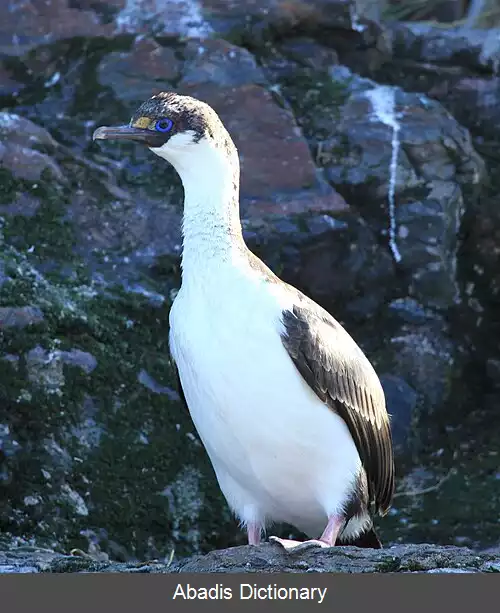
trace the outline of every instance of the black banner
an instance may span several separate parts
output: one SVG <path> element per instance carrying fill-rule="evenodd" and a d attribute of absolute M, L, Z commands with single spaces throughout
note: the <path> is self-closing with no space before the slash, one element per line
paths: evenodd
<path fill-rule="evenodd" d="M 173 611 L 212 612 L 244 610 L 273 611 L 390 611 L 406 613 L 428 611 L 469 611 L 493 605 L 498 599 L 499 576 L 495 573 L 477 574 L 341 574 L 319 573 L 289 574 L 107 574 L 83 574 L 0 575 L 0 589 L 1 609 L 7 613 L 16 613 L 49 610 L 53 613 L 98 613 L 102 612 L 139 613 L 154 611 Z"/>

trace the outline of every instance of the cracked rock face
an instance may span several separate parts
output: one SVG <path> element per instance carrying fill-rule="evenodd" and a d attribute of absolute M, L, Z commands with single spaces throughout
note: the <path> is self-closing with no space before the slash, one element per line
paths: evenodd
<path fill-rule="evenodd" d="M 331 67 L 329 88 L 337 87 L 337 98 L 319 97 L 304 109 L 307 120 L 307 135 L 317 149 L 317 160 L 329 180 L 344 197 L 370 224 L 388 244 L 395 259 L 410 276 L 409 294 L 423 305 L 438 308 L 450 307 L 459 299 L 457 281 L 457 237 L 465 207 L 463 194 L 481 185 L 485 177 L 484 163 L 473 147 L 469 134 L 440 104 L 422 95 L 406 93 L 399 88 L 378 85 L 351 73 L 343 67 Z M 336 115 L 338 120 L 332 122 L 330 118 Z"/>
<path fill-rule="evenodd" d="M 234 138 L 242 158 L 241 215 L 247 243 L 273 270 L 331 311 L 366 351 L 381 376 L 393 422 L 402 492 L 381 527 L 384 542 L 430 541 L 478 546 L 498 540 L 497 456 L 500 349 L 498 345 L 499 227 L 495 160 L 497 52 L 493 44 L 432 29 L 390 27 L 360 16 L 355 2 L 316 0 L 309 2 L 187 0 L 156 5 L 148 0 L 106 0 L 96 3 L 55 0 L 45 5 L 29 0 L 0 5 L 0 447 L 0 484 L 6 503 L 0 507 L 0 532 L 60 551 L 81 550 L 100 560 L 174 559 L 244 542 L 220 494 L 203 448 L 179 400 L 168 356 L 168 310 L 180 284 L 182 189 L 176 173 L 148 151 L 128 144 L 91 144 L 94 127 L 127 122 L 139 103 L 154 92 L 170 89 L 201 97 L 215 107 Z M 237 549 L 221 558 L 200 558 L 199 569 L 214 564 L 235 569 L 247 551 Z M 258 551 L 270 568 L 284 564 L 268 546 Z M 404 570 L 406 552 L 379 563 Z M 428 567 L 429 573 L 460 567 L 444 559 Z M 413 496 L 414 475 L 429 495 Z M 312 561 L 301 559 L 292 570 L 308 568 Z M 330 558 L 320 558 L 319 566 L 329 569 Z M 32 559 L 26 563 L 40 570 L 42 562 Z M 358 565 L 376 563 L 362 556 Z"/>

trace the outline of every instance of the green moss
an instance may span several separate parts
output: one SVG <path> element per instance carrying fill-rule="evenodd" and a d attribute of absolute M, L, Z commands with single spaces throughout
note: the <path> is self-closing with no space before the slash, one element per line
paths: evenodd
<path fill-rule="evenodd" d="M 67 573 L 84 572 L 91 573 L 100 572 L 109 566 L 109 564 L 96 562 L 96 561 L 86 557 L 78 557 L 74 556 L 61 559 L 57 559 L 52 561 L 47 572 L 54 573 Z"/>
<path fill-rule="evenodd" d="M 418 561 L 412 560 L 410 560 L 401 565 L 401 570 L 404 570 L 412 572 L 422 572 L 428 570 L 428 569 L 425 565 Z"/>
<path fill-rule="evenodd" d="M 484 572 L 491 573 L 500 573 L 500 567 L 489 566 L 488 568 L 488 566 L 484 568 Z"/>
<path fill-rule="evenodd" d="M 154 306 L 144 296 L 128 294 L 119 288 L 107 289 L 111 296 L 98 295 L 79 304 L 86 314 L 85 318 L 62 317 L 59 309 L 44 308 L 45 322 L 22 331 L 6 329 L 3 333 L 4 352 L 20 356 L 18 368 L 6 361 L 0 361 L 5 414 L 19 419 L 15 432 L 20 445 L 31 444 L 31 451 L 11 467 L 14 475 L 22 469 L 23 480 L 13 479 L 6 493 L 13 506 L 19 505 L 25 495 L 39 495 L 43 500 L 43 528 L 38 511 L 26 513 L 21 522 L 22 530 L 35 535 L 52 535 L 65 547 L 86 546 L 86 539 L 79 534 L 88 525 L 104 528 L 110 539 L 131 547 L 130 554 L 145 555 L 148 539 L 154 538 L 155 546 L 165 553 L 176 543 L 176 550 L 184 554 L 203 544 L 214 528 L 211 518 L 224 515 L 222 500 L 201 446 L 193 443 L 185 436 L 195 429 L 180 404 L 150 390 L 138 382 L 138 374 L 143 368 L 163 386 L 173 386 L 168 347 L 168 306 Z M 46 389 L 27 384 L 26 351 L 38 345 L 50 351 L 54 349 L 54 339 L 58 339 L 57 348 L 64 351 L 74 348 L 90 353 L 98 361 L 95 370 L 89 375 L 73 365 L 64 365 L 64 385 L 60 394 L 49 393 Z M 201 497 L 207 508 L 216 506 L 206 517 L 170 508 L 171 502 L 162 492 L 175 481 L 185 466 L 199 466 L 199 481 L 192 495 Z M 53 474 L 52 485 L 66 483 L 81 495 L 90 510 L 90 521 L 76 516 L 73 508 L 59 495 L 51 502 L 40 466 Z M 55 467 L 44 446 L 37 441 L 53 440 L 68 454 L 70 467 Z M 91 414 L 99 441 L 89 448 L 81 436 L 87 416 L 83 407 L 90 398 Z M 16 524 L 3 517 L 4 529 L 15 530 Z M 171 534 L 174 523 L 179 533 Z M 193 536 L 193 529 L 201 534 Z"/>
<path fill-rule="evenodd" d="M 347 83 L 335 80 L 326 72 L 315 71 L 307 68 L 300 68 L 295 71 L 292 77 L 283 79 L 281 83 L 283 95 L 290 103 L 307 138 L 313 141 L 321 141 L 331 136 L 331 123 L 340 120 L 342 106 L 346 101 L 349 95 Z"/>
<path fill-rule="evenodd" d="M 387 557 L 385 560 L 376 565 L 375 572 L 384 573 L 389 573 L 398 572 L 401 566 L 401 562 L 400 558 L 394 557 Z"/>
<path fill-rule="evenodd" d="M 124 558 L 168 555 L 174 546 L 178 556 L 229 544 L 237 528 L 226 508 L 204 450 L 193 434 L 194 427 L 182 404 L 175 399 L 173 375 L 169 359 L 168 332 L 169 302 L 153 302 L 146 296 L 125 291 L 118 281 L 92 292 L 88 264 L 75 248 L 77 232 L 67 215 L 71 187 L 60 187 L 47 174 L 36 184 L 19 180 L 2 170 L 2 201 L 15 202 L 19 194 L 28 192 L 41 202 L 33 216 L 9 215 L 3 221 L 3 264 L 5 279 L 0 286 L 0 306 L 37 306 L 43 311 L 43 321 L 20 329 L 6 327 L 0 330 L 2 355 L 16 356 L 14 360 L 0 359 L 0 423 L 8 425 L 16 451 L 6 459 L 3 495 L 6 502 L 0 513 L 0 530 L 16 534 L 29 534 L 39 543 L 56 542 L 60 551 L 88 547 L 88 538 L 95 539 L 103 550 Z M 58 352 L 76 350 L 90 354 L 97 363 L 91 373 L 76 364 L 61 362 Z M 173 396 L 151 390 L 137 379 L 143 369 Z M 169 275 L 159 269 L 148 281 L 150 289 L 161 293 Z M 27 355 L 36 346 L 46 351 L 34 368 Z M 188 470 L 187 490 L 181 489 Z"/>
<path fill-rule="evenodd" d="M 5 179 L 8 188 L 4 187 L 3 193 L 15 202 L 17 195 L 24 193 L 39 201 L 40 205 L 34 215 L 26 216 L 21 214 L 8 216 L 4 221 L 3 232 L 5 242 L 20 251 L 26 251 L 31 248 L 35 249 L 36 257 L 42 260 L 50 258 L 56 261 L 60 258 L 66 260 L 72 253 L 75 242 L 75 234 L 71 224 L 64 216 L 64 205 L 69 203 L 69 190 L 63 188 L 53 181 L 49 171 L 44 171 L 40 181 L 32 182 L 6 177 L 5 169 L 0 175 L 0 183 Z"/>

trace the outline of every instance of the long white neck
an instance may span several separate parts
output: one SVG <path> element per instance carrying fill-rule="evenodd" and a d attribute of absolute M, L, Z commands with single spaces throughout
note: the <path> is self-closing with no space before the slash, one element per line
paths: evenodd
<path fill-rule="evenodd" d="M 182 262 L 183 282 L 190 276 L 198 277 L 211 266 L 240 256 L 245 247 L 242 234 L 239 212 L 239 162 L 236 148 L 230 142 L 230 147 L 215 146 L 213 142 L 205 139 L 174 154 L 170 153 L 168 159 L 174 166 L 181 178 L 184 187 L 183 246 Z"/>

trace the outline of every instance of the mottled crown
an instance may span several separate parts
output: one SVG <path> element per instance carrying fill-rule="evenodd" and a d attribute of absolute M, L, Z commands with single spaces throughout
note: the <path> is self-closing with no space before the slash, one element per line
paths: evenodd
<path fill-rule="evenodd" d="M 171 92 L 161 92 L 143 103 L 134 114 L 129 125 L 141 128 L 153 128 L 155 122 L 166 117 L 174 123 L 168 135 L 168 139 L 178 133 L 189 131 L 193 132 L 193 141 L 197 142 L 204 137 L 210 137 L 216 141 L 226 141 L 227 133 L 216 112 L 207 104 L 195 98 Z"/>

